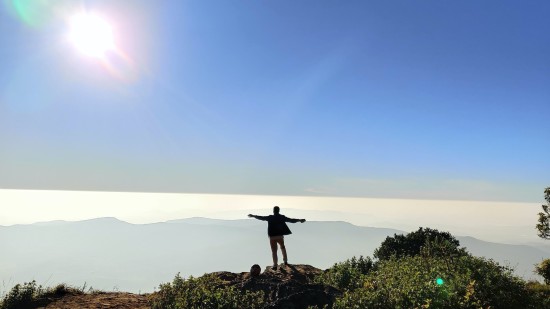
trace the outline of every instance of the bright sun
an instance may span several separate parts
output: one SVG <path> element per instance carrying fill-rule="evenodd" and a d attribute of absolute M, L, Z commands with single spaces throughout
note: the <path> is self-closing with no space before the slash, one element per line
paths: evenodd
<path fill-rule="evenodd" d="M 113 33 L 111 26 L 106 20 L 94 14 L 80 14 L 72 17 L 70 21 L 70 29 L 69 38 L 73 45 L 82 53 L 90 57 L 101 58 L 109 51 L 114 50 L 115 47 Z"/>

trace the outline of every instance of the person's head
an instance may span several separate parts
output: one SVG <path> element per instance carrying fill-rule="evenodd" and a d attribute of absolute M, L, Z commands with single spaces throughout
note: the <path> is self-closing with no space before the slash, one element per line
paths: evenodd
<path fill-rule="evenodd" d="M 278 214 L 280 213 L 280 208 L 277 206 L 276 205 L 273 209 L 273 213 L 277 215 Z"/>

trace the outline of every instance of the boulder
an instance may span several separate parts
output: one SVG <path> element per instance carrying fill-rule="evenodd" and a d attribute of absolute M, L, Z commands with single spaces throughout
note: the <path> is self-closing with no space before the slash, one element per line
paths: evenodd
<path fill-rule="evenodd" d="M 257 264 L 255 264 L 251 267 L 250 272 L 250 277 L 258 277 L 261 273 L 261 267 Z"/>

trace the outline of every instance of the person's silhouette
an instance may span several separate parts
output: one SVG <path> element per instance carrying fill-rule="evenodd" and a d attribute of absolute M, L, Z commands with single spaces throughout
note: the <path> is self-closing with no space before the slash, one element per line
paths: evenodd
<path fill-rule="evenodd" d="M 284 235 L 288 235 L 292 233 L 286 224 L 286 222 L 295 223 L 300 222 L 302 223 L 306 221 L 305 219 L 292 219 L 280 214 L 280 209 L 277 205 L 273 209 L 273 215 L 265 216 L 260 216 L 249 214 L 248 217 L 254 218 L 259 220 L 268 221 L 268 235 L 270 240 L 270 244 L 272 252 L 273 264 L 274 269 L 276 269 L 278 264 L 277 247 L 277 243 L 281 248 L 284 264 L 288 266 L 288 262 L 286 250 L 284 242 Z"/>

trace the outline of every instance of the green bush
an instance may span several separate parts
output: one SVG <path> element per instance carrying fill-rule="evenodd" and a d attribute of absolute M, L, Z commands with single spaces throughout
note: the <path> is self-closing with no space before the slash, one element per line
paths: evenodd
<path fill-rule="evenodd" d="M 368 257 L 364 258 L 361 256 L 358 258 L 354 257 L 343 262 L 334 264 L 333 266 L 321 274 L 315 277 L 314 282 L 317 283 L 333 286 L 341 290 L 352 290 L 358 288 L 361 284 L 361 278 L 372 270 L 374 265 L 372 260 Z"/>
<path fill-rule="evenodd" d="M 512 274 L 512 269 L 499 265 L 494 261 L 466 255 L 455 258 L 449 257 L 430 257 L 420 256 L 406 257 L 399 259 L 394 257 L 380 262 L 375 270 L 364 277 L 362 283 L 362 287 L 352 291 L 348 291 L 336 301 L 334 308 L 486 308 L 541 308 L 535 306 L 536 299 L 531 291 L 527 289 L 525 282 Z"/>
<path fill-rule="evenodd" d="M 0 309 L 18 309 L 31 308 L 36 300 L 36 299 L 40 297 L 44 291 L 42 287 L 36 284 L 36 281 L 32 281 L 27 283 L 22 284 L 16 284 L 4 297 L 1 302 Z"/>
<path fill-rule="evenodd" d="M 82 289 L 77 289 L 64 284 L 59 284 L 54 287 L 44 288 L 33 280 L 31 282 L 15 285 L 0 301 L 0 309 L 28 309 L 44 306 L 57 298 L 59 298 L 67 294 L 84 294 L 85 285 Z"/>
<path fill-rule="evenodd" d="M 540 264 L 536 265 L 535 270 L 536 273 L 543 277 L 546 284 L 549 285 L 550 285 L 550 259 L 544 259 Z"/>
<path fill-rule="evenodd" d="M 527 288 L 531 291 L 535 298 L 538 305 L 536 308 L 543 308 L 547 309 L 550 308 L 550 285 L 538 283 L 532 281 L 527 283 Z"/>
<path fill-rule="evenodd" d="M 550 240 L 550 187 L 546 187 L 544 191 L 544 197 L 547 203 L 541 207 L 543 211 L 538 214 L 539 215 L 538 224 L 535 226 L 538 232 L 538 236 L 544 239 Z"/>
<path fill-rule="evenodd" d="M 203 309 L 214 308 L 222 309 L 237 308 L 262 308 L 264 304 L 264 297 L 263 292 L 242 292 L 234 287 L 228 286 L 224 286 L 222 281 L 214 275 L 209 274 L 198 278 L 191 277 L 187 279 L 183 279 L 178 273 L 171 283 L 161 284 L 159 291 L 151 296 L 150 301 L 152 309 L 190 309 L 199 308 Z"/>
<path fill-rule="evenodd" d="M 400 257 L 413 256 L 423 254 L 432 256 L 465 255 L 464 249 L 459 249 L 460 242 L 448 232 L 441 232 L 435 229 L 425 228 L 420 227 L 417 231 L 411 232 L 406 235 L 396 234 L 392 237 L 388 237 L 382 242 L 381 246 L 374 251 L 374 257 L 380 260 L 386 260 L 392 257 Z"/>

